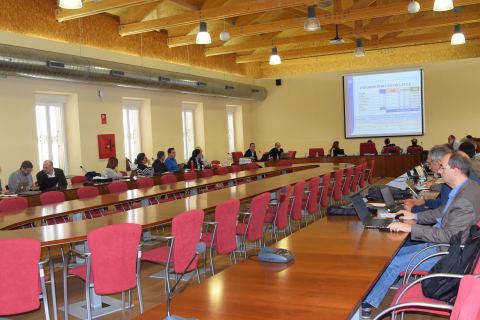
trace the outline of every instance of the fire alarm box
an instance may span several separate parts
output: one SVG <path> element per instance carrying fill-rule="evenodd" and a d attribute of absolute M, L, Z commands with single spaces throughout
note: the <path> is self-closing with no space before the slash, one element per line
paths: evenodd
<path fill-rule="evenodd" d="M 116 157 L 115 136 L 114 134 L 99 134 L 98 137 L 99 159 L 104 159 L 112 157 Z"/>

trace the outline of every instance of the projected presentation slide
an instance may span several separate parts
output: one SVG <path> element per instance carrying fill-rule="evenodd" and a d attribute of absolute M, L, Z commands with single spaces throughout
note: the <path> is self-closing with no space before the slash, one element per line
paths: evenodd
<path fill-rule="evenodd" d="M 345 138 L 393 136 L 423 135 L 423 100 L 422 69 L 391 71 L 379 73 L 344 75 Z"/>

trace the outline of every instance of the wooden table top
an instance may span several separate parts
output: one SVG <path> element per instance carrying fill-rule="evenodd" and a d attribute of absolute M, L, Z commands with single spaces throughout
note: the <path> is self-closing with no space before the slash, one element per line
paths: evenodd
<path fill-rule="evenodd" d="M 294 253 L 295 260 L 287 265 L 246 260 L 229 268 L 197 285 L 192 286 L 174 298 L 172 305 L 172 314 L 184 317 L 194 317 L 200 319 L 297 319 L 347 319 L 351 316 L 404 241 L 407 233 L 397 234 L 364 229 L 356 217 L 331 217 L 317 221 L 309 226 L 278 242 L 275 247 L 286 248 Z M 135 318 L 139 320 L 163 319 L 165 313 L 165 306 L 161 304 Z"/>
<path fill-rule="evenodd" d="M 188 210 L 198 209 L 211 210 L 219 203 L 228 199 L 234 198 L 242 200 L 250 198 L 262 193 L 272 191 L 289 184 L 293 184 L 301 180 L 306 180 L 338 169 L 339 165 L 327 164 L 317 164 L 306 169 L 243 184 L 177 200 L 119 213 L 93 219 L 26 229 L 0 231 L 0 239 L 11 238 L 34 238 L 40 240 L 44 246 L 62 244 L 85 240 L 89 231 L 102 226 L 127 222 L 141 224 L 145 229 L 170 221 L 176 215 Z M 9 221 L 15 221 L 19 224 L 31 221 L 39 218 L 30 216 L 26 213 L 22 213 L 2 215 L 0 223 L 7 226 Z M 63 204 L 54 205 L 59 211 Z M 128 192 L 145 192 L 139 191 L 129 190 Z M 255 174 L 260 174 L 261 170 L 257 170 Z M 342 168 L 348 164 L 340 164 Z M 80 203 L 84 201 L 76 200 Z"/>

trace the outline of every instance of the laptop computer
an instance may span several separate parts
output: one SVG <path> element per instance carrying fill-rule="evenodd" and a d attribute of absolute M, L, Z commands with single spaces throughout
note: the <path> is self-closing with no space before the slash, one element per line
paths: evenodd
<path fill-rule="evenodd" d="M 418 189 L 417 188 L 413 180 L 407 179 L 406 182 L 407 186 L 411 191 L 412 194 L 414 198 L 420 198 L 420 190 Z"/>
<path fill-rule="evenodd" d="M 393 219 L 377 218 L 372 217 L 361 195 L 358 193 L 350 197 L 353 206 L 365 229 L 376 229 L 382 231 L 389 231 L 388 225 L 394 221 Z"/>
<path fill-rule="evenodd" d="M 397 204 L 394 199 L 390 189 L 388 186 L 387 186 L 380 189 L 383 199 L 389 212 L 394 213 L 404 209 L 403 205 Z"/>

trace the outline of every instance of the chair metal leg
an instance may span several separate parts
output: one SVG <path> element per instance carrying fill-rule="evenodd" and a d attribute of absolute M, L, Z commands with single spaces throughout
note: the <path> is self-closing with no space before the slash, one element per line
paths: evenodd
<path fill-rule="evenodd" d="M 89 283 L 86 283 L 85 287 L 86 295 L 87 313 L 87 318 L 88 320 L 92 320 L 91 300 L 90 295 L 90 287 Z"/>
<path fill-rule="evenodd" d="M 50 260 L 49 263 L 50 281 L 52 297 L 52 302 L 53 314 L 54 320 L 58 320 L 58 314 L 56 296 L 55 278 L 54 273 L 54 264 L 52 259 L 50 255 L 50 249 L 49 251 L 49 256 Z"/>
<path fill-rule="evenodd" d="M 131 289 L 129 289 L 128 292 L 128 308 L 131 308 L 132 306 L 132 298 Z"/>
<path fill-rule="evenodd" d="M 234 264 L 237 264 L 236 256 L 235 252 L 233 252 L 233 256 Z"/>
<path fill-rule="evenodd" d="M 68 254 L 67 256 L 63 258 L 64 263 L 63 270 L 63 276 L 64 304 L 64 320 L 68 320 L 69 316 L 68 309 L 68 277 L 67 279 L 68 273 L 68 265 L 69 259 Z M 61 248 L 62 255 L 63 257 L 63 248 Z"/>
<path fill-rule="evenodd" d="M 125 291 L 122 291 L 121 294 L 122 310 L 126 309 L 125 308 Z"/>
<path fill-rule="evenodd" d="M 141 284 L 140 273 L 141 275 L 140 265 L 141 267 L 141 261 L 138 257 L 137 260 L 137 273 L 136 277 L 137 289 L 138 299 L 139 301 L 140 311 L 142 314 L 144 310 L 143 299 Z"/>
<path fill-rule="evenodd" d="M 41 286 L 42 296 L 44 307 L 45 318 L 46 320 L 50 320 L 50 316 L 48 300 L 45 283 L 43 276 L 41 279 Z M 43 270 L 42 268 L 41 270 Z"/>
<path fill-rule="evenodd" d="M 211 246 L 209 251 L 210 261 L 210 267 L 212 276 L 215 275 L 214 267 L 213 256 L 213 249 Z"/>
<path fill-rule="evenodd" d="M 196 270 L 196 274 L 198 283 L 200 283 L 200 274 L 198 268 L 198 267 L 194 270 Z"/>

